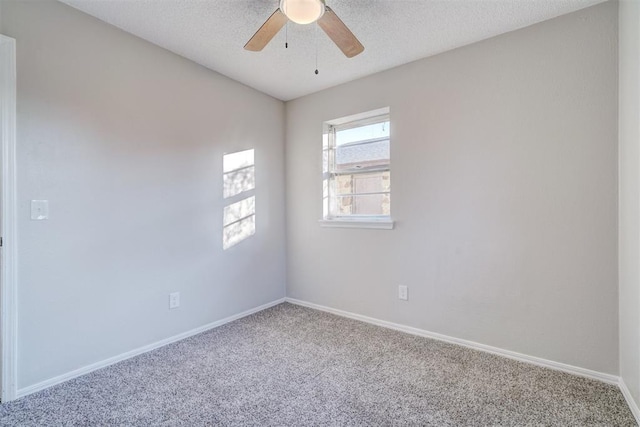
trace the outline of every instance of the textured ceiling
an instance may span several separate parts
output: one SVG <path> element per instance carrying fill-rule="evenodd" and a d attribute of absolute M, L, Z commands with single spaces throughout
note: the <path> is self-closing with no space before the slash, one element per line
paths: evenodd
<path fill-rule="evenodd" d="M 326 1 L 365 46 L 365 52 L 348 60 L 322 31 L 314 24 L 304 26 L 290 23 L 287 28 L 289 48 L 284 49 L 285 27 L 262 52 L 244 51 L 243 46 L 278 5 L 278 0 L 61 0 L 72 6 L 126 31 L 281 100 L 289 100 L 374 73 L 536 23 L 598 3 L 604 0 L 328 0 Z M 315 76 L 316 62 L 316 36 L 319 74 Z"/>

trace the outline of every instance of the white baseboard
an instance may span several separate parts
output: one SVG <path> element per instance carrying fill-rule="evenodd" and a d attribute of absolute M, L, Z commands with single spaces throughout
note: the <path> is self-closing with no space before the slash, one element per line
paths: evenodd
<path fill-rule="evenodd" d="M 290 303 L 323 311 L 387 328 L 415 335 L 455 344 L 523 362 L 568 373 L 579 376 L 597 380 L 614 385 L 619 385 L 619 377 L 614 375 L 599 372 L 566 364 L 495 347 L 424 330 L 390 322 L 369 317 L 312 303 L 291 298 L 284 299 Z"/>
<path fill-rule="evenodd" d="M 282 298 L 248 310 L 232 316 L 213 322 L 191 330 L 156 342 L 89 365 L 55 377 L 18 390 L 17 395 L 18 398 L 25 396 L 97 370 L 119 362 L 161 347 L 223 325 L 266 309 L 286 301 Z"/>
<path fill-rule="evenodd" d="M 597 380 L 618 386 L 626 400 L 636 420 L 640 423 L 640 410 L 623 380 L 617 376 L 548 360 L 478 343 L 399 324 L 377 319 L 292 298 L 282 298 L 206 325 L 191 330 L 107 359 L 75 370 L 18 390 L 17 395 L 18 399 L 25 396 L 133 357 L 220 326 L 261 311 L 279 304 L 285 302 L 307 307 L 383 327 L 415 335 L 455 344 L 519 361 L 564 372 L 579 376 Z"/>
<path fill-rule="evenodd" d="M 629 406 L 631 411 L 635 418 L 637 423 L 640 425 L 640 408 L 637 403 L 632 396 L 631 393 L 622 378 L 620 378 L 619 383 L 619 387 Z"/>

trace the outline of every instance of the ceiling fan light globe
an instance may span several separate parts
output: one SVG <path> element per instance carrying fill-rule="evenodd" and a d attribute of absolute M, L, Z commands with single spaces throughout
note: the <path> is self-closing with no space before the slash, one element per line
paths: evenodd
<path fill-rule="evenodd" d="M 324 1 L 320 0 L 280 0 L 280 8 L 287 18 L 296 23 L 301 24 L 309 24 L 318 20 L 325 13 L 325 6 Z"/>

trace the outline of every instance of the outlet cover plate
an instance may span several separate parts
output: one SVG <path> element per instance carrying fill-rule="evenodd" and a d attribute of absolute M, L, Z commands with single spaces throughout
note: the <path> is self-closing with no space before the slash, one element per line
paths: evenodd
<path fill-rule="evenodd" d="M 175 309 L 179 307 L 180 305 L 180 294 L 179 292 L 169 293 L 169 309 Z"/>
<path fill-rule="evenodd" d="M 408 287 L 406 286 L 401 285 L 399 286 L 398 287 L 398 297 L 400 300 L 404 300 L 407 301 L 408 299 Z"/>
<path fill-rule="evenodd" d="M 49 209 L 48 200 L 31 200 L 31 220 L 47 220 L 49 217 Z"/>

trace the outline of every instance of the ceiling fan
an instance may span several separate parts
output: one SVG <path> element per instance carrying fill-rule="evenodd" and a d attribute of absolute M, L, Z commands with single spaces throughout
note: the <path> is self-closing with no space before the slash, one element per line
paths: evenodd
<path fill-rule="evenodd" d="M 363 51 L 364 47 L 331 8 L 325 5 L 325 0 L 280 0 L 280 5 L 246 44 L 244 48 L 250 51 L 261 51 L 289 20 L 299 24 L 309 24 L 317 21 L 319 26 L 348 58 L 354 57 Z"/>

